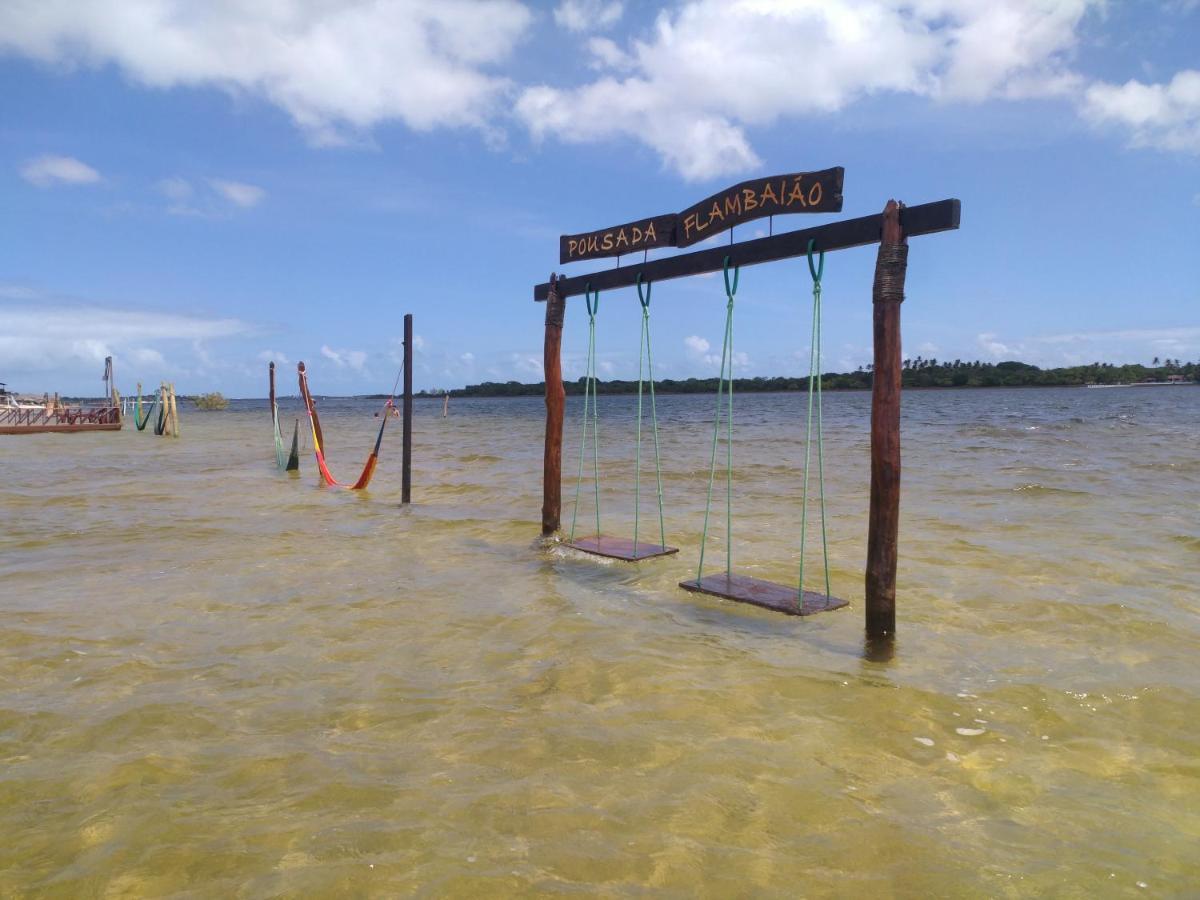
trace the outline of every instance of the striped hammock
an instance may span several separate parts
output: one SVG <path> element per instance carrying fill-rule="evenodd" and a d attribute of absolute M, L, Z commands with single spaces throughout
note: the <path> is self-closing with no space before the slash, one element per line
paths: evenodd
<path fill-rule="evenodd" d="M 391 398 L 386 402 L 382 415 L 381 422 L 374 446 L 366 461 L 357 481 L 352 484 L 339 482 L 330 473 L 324 454 L 324 441 L 317 410 L 309 389 L 305 367 L 302 361 L 298 366 L 299 386 L 310 420 L 316 461 L 323 481 L 326 485 L 347 488 L 353 490 L 364 490 L 372 479 L 377 463 L 384 431 L 394 403 Z"/>

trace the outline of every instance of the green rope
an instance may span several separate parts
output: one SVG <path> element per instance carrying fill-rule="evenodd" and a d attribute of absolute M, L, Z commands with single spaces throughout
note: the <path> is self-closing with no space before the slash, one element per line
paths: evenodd
<path fill-rule="evenodd" d="M 585 386 L 580 454 L 570 540 L 574 540 L 575 536 L 584 461 L 587 442 L 588 407 L 590 394 L 592 407 L 596 534 L 598 539 L 600 534 L 599 476 L 598 469 L 598 418 L 596 398 L 595 369 L 595 318 L 599 304 L 599 292 L 592 292 L 590 282 L 585 288 L 585 297 L 589 320 L 588 346 L 585 379 Z"/>
<path fill-rule="evenodd" d="M 715 472 L 716 454 L 720 427 L 722 391 L 726 378 L 726 368 L 728 364 L 727 460 L 726 479 L 727 484 L 726 531 L 726 573 L 728 578 L 732 573 L 732 536 L 731 520 L 732 498 L 732 416 L 733 412 L 732 351 L 734 297 L 737 289 L 739 270 L 735 265 L 732 286 L 729 277 L 730 258 L 726 256 L 723 263 L 727 304 L 720 373 L 719 377 L 710 466 L 710 472 L 699 561 L 696 581 L 700 582 L 702 576 Z"/>
<path fill-rule="evenodd" d="M 825 595 L 831 597 L 826 519 L 826 509 L 823 470 L 823 432 L 821 354 L 821 311 L 824 252 L 819 253 L 819 262 L 815 267 L 813 261 L 814 240 L 810 239 L 807 252 L 808 264 L 813 284 L 813 304 L 806 432 L 805 461 L 803 485 L 802 524 L 798 594 L 798 603 L 803 609 L 804 595 L 804 576 L 807 530 L 809 483 L 813 428 L 814 393 L 816 398 L 819 498 L 824 569 Z"/>
<path fill-rule="evenodd" d="M 636 443 L 635 518 L 633 549 L 636 556 L 638 545 L 640 521 L 640 486 L 643 409 L 643 373 L 642 364 L 644 356 L 648 375 L 654 444 L 658 510 L 660 523 L 660 545 L 666 547 L 660 450 L 651 349 L 649 317 L 649 309 L 652 283 L 646 282 L 644 295 L 642 289 L 643 281 L 639 273 L 636 284 L 639 300 L 642 307 L 642 328 L 639 352 L 637 439 Z"/>

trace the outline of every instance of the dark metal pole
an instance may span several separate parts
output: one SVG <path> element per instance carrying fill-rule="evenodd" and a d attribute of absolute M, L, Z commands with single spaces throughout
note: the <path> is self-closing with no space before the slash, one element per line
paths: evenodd
<path fill-rule="evenodd" d="M 566 300 L 557 290 L 557 281 L 552 273 L 547 301 L 545 321 L 544 359 L 546 421 L 544 455 L 544 474 L 542 518 L 542 535 L 548 536 L 553 534 L 560 528 L 562 444 L 565 403 L 565 390 L 562 379 L 561 346 Z"/>
<path fill-rule="evenodd" d="M 413 314 L 404 314 L 404 361 L 403 380 L 404 386 L 403 401 L 402 474 L 402 503 L 410 503 L 411 499 L 412 418 L 413 410 Z"/>
<path fill-rule="evenodd" d="M 874 354 L 871 426 L 871 481 L 868 544 L 865 584 L 865 616 L 867 637 L 876 638 L 893 635 L 895 631 L 895 606 L 901 471 L 900 420 L 902 382 L 900 312 L 903 300 L 908 248 L 901 222 L 902 204 L 889 200 L 883 213 L 880 248 L 878 252 L 873 291 Z"/>

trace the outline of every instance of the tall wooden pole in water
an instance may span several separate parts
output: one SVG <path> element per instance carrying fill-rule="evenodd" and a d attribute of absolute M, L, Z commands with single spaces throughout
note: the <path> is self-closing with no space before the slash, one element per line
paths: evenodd
<path fill-rule="evenodd" d="M 551 273 L 545 320 L 544 362 L 546 419 L 544 458 L 544 474 L 542 518 L 542 535 L 549 536 L 560 528 L 562 443 L 565 403 L 565 390 L 562 379 L 561 352 L 562 333 L 565 315 L 565 298 L 558 293 L 555 276 Z"/>
<path fill-rule="evenodd" d="M 269 364 L 269 395 L 270 411 L 274 422 L 274 413 L 276 401 L 275 380 L 275 364 L 272 360 Z"/>
<path fill-rule="evenodd" d="M 411 500 L 412 416 L 413 410 L 413 314 L 404 314 L 404 324 L 403 403 L 402 454 L 402 503 L 408 504 Z"/>
<path fill-rule="evenodd" d="M 871 427 L 871 480 L 868 545 L 865 582 L 866 630 L 869 637 L 880 637 L 894 634 L 901 466 L 900 426 L 902 365 L 900 311 L 903 300 L 908 247 L 901 223 L 902 204 L 889 199 L 882 216 L 881 244 L 878 252 L 873 290 L 874 362 Z"/>

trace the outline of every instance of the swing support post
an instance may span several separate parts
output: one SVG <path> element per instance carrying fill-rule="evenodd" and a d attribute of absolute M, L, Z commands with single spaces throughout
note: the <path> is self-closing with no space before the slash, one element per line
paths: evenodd
<path fill-rule="evenodd" d="M 868 542 L 865 581 L 865 621 L 868 638 L 879 638 L 894 634 L 901 472 L 900 418 L 901 404 L 902 362 L 900 313 L 903 300 L 908 248 L 901 222 L 902 204 L 889 199 L 882 216 L 881 241 L 877 257 L 873 288 L 873 320 L 874 370 L 872 383 L 871 434 L 871 473 Z"/>
<path fill-rule="evenodd" d="M 411 502 L 412 419 L 413 415 L 413 316 L 410 312 L 403 317 L 403 344 L 404 350 L 403 367 L 402 436 L 402 474 L 401 503 L 407 504 Z M 385 409 L 385 415 L 390 412 Z"/>
<path fill-rule="evenodd" d="M 565 404 L 565 390 L 562 379 L 561 345 L 566 303 L 566 298 L 557 289 L 558 282 L 553 272 L 550 278 L 545 320 L 544 357 L 546 423 L 545 434 L 543 500 L 542 513 L 542 534 L 545 538 L 560 529 L 562 445 Z"/>

